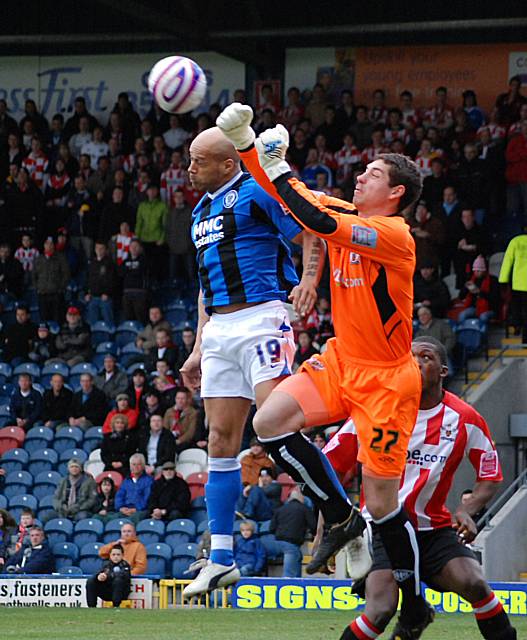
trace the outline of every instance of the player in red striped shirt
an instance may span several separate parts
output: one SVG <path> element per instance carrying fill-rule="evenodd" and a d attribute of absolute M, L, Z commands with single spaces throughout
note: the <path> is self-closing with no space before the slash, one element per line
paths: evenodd
<path fill-rule="evenodd" d="M 476 538 L 477 530 L 472 517 L 486 505 L 496 492 L 503 478 L 497 454 L 486 422 L 478 412 L 458 397 L 442 388 L 442 383 L 448 372 L 445 347 L 433 338 L 424 336 L 412 341 L 412 352 L 420 367 L 423 385 L 419 412 L 408 448 L 406 469 L 401 480 L 399 498 L 416 530 L 419 547 L 421 578 L 429 586 L 440 591 L 453 591 L 472 604 L 479 629 L 485 640 L 515 640 L 517 636 L 501 604 L 485 580 L 480 566 L 473 552 L 464 545 Z M 373 566 L 366 580 L 366 608 L 364 614 L 354 620 L 342 635 L 341 640 L 373 640 L 383 632 L 396 610 L 399 594 L 385 550 L 373 525 Z M 358 446 L 354 425 L 350 419 L 323 449 L 336 472 L 346 474 L 355 464 Z M 465 456 L 476 470 L 476 483 L 469 503 L 459 506 L 452 516 L 446 507 L 445 503 L 455 472 Z M 416 640 L 433 618 L 432 612 L 418 624 L 411 627 L 406 623 L 403 598 L 403 608 L 391 640 Z"/>

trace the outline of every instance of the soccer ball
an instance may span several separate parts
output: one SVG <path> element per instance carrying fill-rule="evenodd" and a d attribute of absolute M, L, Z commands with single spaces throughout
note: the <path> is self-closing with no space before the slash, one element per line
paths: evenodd
<path fill-rule="evenodd" d="M 177 114 L 186 113 L 195 109 L 202 101 L 206 93 L 207 85 L 205 73 L 197 63 L 188 58 L 180 56 L 169 56 L 158 61 L 151 70 L 148 79 L 148 88 L 153 95 L 158 105 L 167 112 Z"/>

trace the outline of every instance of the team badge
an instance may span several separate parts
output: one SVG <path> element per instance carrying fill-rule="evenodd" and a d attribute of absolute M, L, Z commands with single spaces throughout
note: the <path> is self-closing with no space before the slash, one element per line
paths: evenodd
<path fill-rule="evenodd" d="M 229 190 L 225 195 L 223 199 L 223 204 L 225 208 L 232 208 L 237 201 L 238 199 L 238 192 L 234 190 Z"/>
<path fill-rule="evenodd" d="M 479 478 L 491 477 L 495 477 L 498 473 L 498 457 L 496 451 L 491 451 L 483 454 L 480 459 Z"/>
<path fill-rule="evenodd" d="M 375 249 L 377 245 L 377 239 L 378 235 L 376 230 L 369 227 L 357 225 L 352 225 L 352 237 L 351 239 L 352 243 L 358 245 Z"/>
<path fill-rule="evenodd" d="M 351 252 L 349 260 L 350 264 L 360 264 L 361 260 L 360 254 Z"/>

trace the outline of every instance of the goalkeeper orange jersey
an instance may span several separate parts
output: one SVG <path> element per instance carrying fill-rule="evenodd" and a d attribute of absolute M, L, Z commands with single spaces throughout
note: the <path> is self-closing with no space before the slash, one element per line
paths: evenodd
<path fill-rule="evenodd" d="M 364 218 L 354 214 L 355 207 L 348 202 L 321 194 L 317 196 L 297 179 L 286 175 L 271 183 L 260 166 L 255 147 L 239 154 L 249 170 L 262 187 L 279 200 L 307 230 L 326 240 L 330 262 L 333 319 L 339 357 L 373 364 L 396 361 L 410 354 L 412 334 L 413 290 L 413 275 L 415 267 L 415 244 L 404 218 L 397 215 L 387 217 L 379 216 Z"/>

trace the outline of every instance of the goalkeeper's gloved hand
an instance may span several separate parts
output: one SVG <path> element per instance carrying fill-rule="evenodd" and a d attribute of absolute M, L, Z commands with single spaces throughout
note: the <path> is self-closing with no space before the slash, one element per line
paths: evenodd
<path fill-rule="evenodd" d="M 247 150 L 254 142 L 255 138 L 255 134 L 250 125 L 253 119 L 253 112 L 250 106 L 235 102 L 227 106 L 217 118 L 216 124 L 227 138 L 234 146 L 238 150 Z"/>
<path fill-rule="evenodd" d="M 289 135 L 287 130 L 283 125 L 279 124 L 274 128 L 265 130 L 255 141 L 255 146 L 258 153 L 260 165 L 270 180 L 273 181 L 282 175 L 291 171 L 289 164 L 285 160 L 286 153 L 289 145 Z"/>

